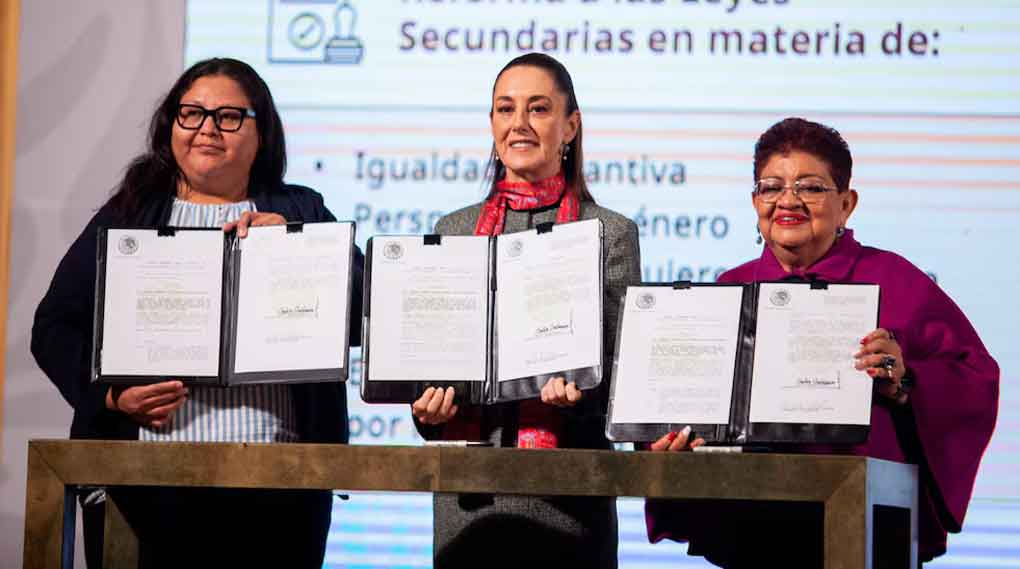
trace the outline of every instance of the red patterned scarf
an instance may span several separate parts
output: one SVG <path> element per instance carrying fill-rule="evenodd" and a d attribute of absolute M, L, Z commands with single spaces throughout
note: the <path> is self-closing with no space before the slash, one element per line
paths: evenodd
<path fill-rule="evenodd" d="M 560 202 L 555 223 L 576 221 L 579 217 L 580 202 L 574 193 L 566 192 L 565 177 L 561 174 L 536 182 L 509 182 L 502 180 L 496 183 L 496 193 L 483 205 L 475 230 L 475 235 L 500 235 L 504 229 L 507 206 L 517 210 L 528 210 L 547 207 Z M 563 435 L 563 419 L 559 410 L 536 399 L 519 402 L 518 411 L 519 435 L 518 446 L 559 446 L 558 441 Z M 480 438 L 481 408 L 463 408 L 444 428 L 443 437 L 449 439 L 475 439 Z"/>
<path fill-rule="evenodd" d="M 509 182 L 504 179 L 496 183 L 496 192 L 484 204 L 475 228 L 475 235 L 498 235 L 503 232 L 507 207 L 517 210 L 528 210 L 546 207 L 560 202 L 555 223 L 576 221 L 579 216 L 580 203 L 575 194 L 566 191 L 566 180 L 561 173 L 537 182 Z"/>

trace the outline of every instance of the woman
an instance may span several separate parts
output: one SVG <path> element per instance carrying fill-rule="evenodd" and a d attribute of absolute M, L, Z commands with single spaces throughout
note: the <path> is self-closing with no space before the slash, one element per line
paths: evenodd
<path fill-rule="evenodd" d="M 758 229 L 765 246 L 761 257 L 722 274 L 720 282 L 744 282 L 815 278 L 832 282 L 867 282 L 881 285 L 880 327 L 861 339 L 854 366 L 875 381 L 869 440 L 848 450 L 854 454 L 916 464 L 920 472 L 919 523 L 919 559 L 925 562 L 945 552 L 947 531 L 960 532 L 981 457 L 990 439 L 997 415 L 999 370 L 964 314 L 924 272 L 894 253 L 860 245 L 846 225 L 858 202 L 858 193 L 850 188 L 852 158 L 847 144 L 835 129 L 792 117 L 775 124 L 760 137 L 755 148 L 753 205 L 758 216 Z M 646 508 L 650 540 L 689 539 L 691 554 L 703 554 L 711 561 L 725 567 L 759 566 L 770 555 L 778 555 L 786 566 L 821 566 L 821 511 L 787 505 L 730 512 L 688 503 L 649 501 Z M 842 449 L 813 445 L 799 450 L 810 452 L 848 452 Z M 796 546 L 776 550 L 775 543 L 790 543 L 793 535 L 799 536 Z M 735 516 L 743 517 L 744 529 L 734 528 Z M 739 536 L 740 547 L 734 547 L 734 536 Z M 719 526 L 724 523 L 730 528 L 724 533 Z"/>
<path fill-rule="evenodd" d="M 133 161 L 112 197 L 102 206 L 60 262 L 49 289 L 36 311 L 31 344 L 36 361 L 74 409 L 71 437 L 157 441 L 312 442 L 344 443 L 348 440 L 346 398 L 343 384 L 260 385 L 231 388 L 185 386 L 179 380 L 118 389 L 90 382 L 90 374 L 98 228 L 119 225 L 142 226 L 221 227 L 245 237 L 248 227 L 296 221 L 335 221 L 319 194 L 307 188 L 284 184 L 285 149 L 283 128 L 268 87 L 250 66 L 234 59 L 210 59 L 195 64 L 179 78 L 151 117 L 147 152 Z M 142 566 L 191 566 L 204 563 L 229 565 L 321 567 L 332 506 L 331 492 L 186 489 L 120 489 L 113 495 L 140 537 Z M 95 489 L 82 497 L 87 555 L 91 568 L 100 566 L 103 524 L 103 491 Z M 353 277 L 354 306 L 360 306 L 363 258 L 357 251 Z M 359 338 L 360 312 L 351 313 L 351 338 Z"/>
<path fill-rule="evenodd" d="M 618 306 L 626 286 L 640 282 L 637 226 L 625 217 L 596 205 L 586 186 L 583 174 L 581 115 L 569 73 L 557 60 L 543 54 L 527 54 L 510 61 L 500 72 L 494 84 L 490 116 L 493 145 L 490 158 L 492 185 L 486 200 L 443 217 L 436 225 L 437 233 L 455 235 L 492 235 L 530 229 L 540 223 L 600 219 L 604 226 L 604 362 L 611 362 Z M 522 567 L 527 566 L 616 567 L 616 511 L 614 498 L 538 498 L 515 496 L 435 495 L 435 567 Z M 604 434 L 608 381 L 592 392 L 582 393 L 574 384 L 555 377 L 542 388 L 541 399 L 481 408 L 458 408 L 453 388 L 428 388 L 411 408 L 420 432 L 427 439 L 484 439 L 500 446 L 549 446 L 598 449 L 611 448 Z"/>

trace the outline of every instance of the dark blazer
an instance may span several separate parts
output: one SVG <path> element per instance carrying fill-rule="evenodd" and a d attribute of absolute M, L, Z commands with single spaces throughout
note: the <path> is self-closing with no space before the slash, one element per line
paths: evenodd
<path fill-rule="evenodd" d="M 144 201 L 132 215 L 121 216 L 108 202 L 96 213 L 59 263 L 50 286 L 36 311 L 31 340 L 31 350 L 38 364 L 74 410 L 70 438 L 138 439 L 138 425 L 125 414 L 108 410 L 104 404 L 108 386 L 91 383 L 90 378 L 91 355 L 93 348 L 93 331 L 98 229 L 119 225 L 154 227 L 166 225 L 172 209 L 172 196 L 161 196 Z M 339 382 L 291 385 L 301 442 L 347 443 L 349 436 L 345 385 Z M 256 190 L 249 195 L 258 211 L 277 213 L 289 221 L 321 222 L 336 221 L 318 193 L 308 188 L 294 185 L 284 185 L 274 191 Z M 352 345 L 359 345 L 360 339 L 364 257 L 356 247 L 352 276 L 352 307 L 350 329 Z"/>

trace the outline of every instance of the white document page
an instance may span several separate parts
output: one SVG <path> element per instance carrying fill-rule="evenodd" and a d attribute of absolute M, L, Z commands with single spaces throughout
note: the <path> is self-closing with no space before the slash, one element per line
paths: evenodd
<path fill-rule="evenodd" d="M 666 287 L 632 287 L 627 289 L 613 391 L 612 422 L 618 424 L 643 423 L 728 424 L 741 311 L 742 287 L 694 287 L 683 291 Z"/>
<path fill-rule="evenodd" d="M 497 288 L 496 292 L 498 379 L 504 381 L 541 374 L 599 365 L 602 336 L 600 274 L 601 225 L 597 219 L 554 226 L 552 231 L 541 235 L 534 231 L 502 235 L 497 242 Z"/>
<path fill-rule="evenodd" d="M 442 236 L 441 245 L 425 245 L 421 236 L 394 237 L 378 236 L 373 239 L 369 332 L 370 379 L 374 381 L 412 380 L 423 381 L 485 381 L 486 367 L 488 316 L 488 271 L 489 239 L 485 237 L 459 236 Z"/>
<path fill-rule="evenodd" d="M 158 236 L 155 230 L 112 230 L 107 231 L 106 270 L 103 315 L 103 339 L 99 373 L 106 375 L 173 376 L 217 376 L 219 371 L 220 327 L 223 263 L 223 233 L 219 231 L 178 231 L 172 236 Z"/>
<path fill-rule="evenodd" d="M 344 333 L 349 319 L 348 282 L 350 278 L 353 225 L 349 223 L 305 223 L 301 232 L 287 233 L 284 225 L 251 227 L 246 238 L 239 240 L 241 254 L 239 281 L 235 368 L 236 373 L 343 368 Z"/>
<path fill-rule="evenodd" d="M 878 285 L 829 285 L 827 290 L 811 290 L 808 285 L 780 283 L 761 283 L 759 292 L 757 328 L 750 411 L 750 422 L 807 423 L 865 425 L 870 423 L 872 380 L 865 372 L 854 369 L 853 355 L 860 347 L 859 340 L 877 327 L 879 289 Z"/>

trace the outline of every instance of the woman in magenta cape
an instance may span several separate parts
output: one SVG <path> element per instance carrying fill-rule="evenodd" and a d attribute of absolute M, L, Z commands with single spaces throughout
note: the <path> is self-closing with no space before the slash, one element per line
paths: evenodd
<path fill-rule="evenodd" d="M 818 453 L 846 453 L 917 464 L 920 472 L 919 520 L 919 557 L 924 562 L 946 552 L 946 533 L 961 530 L 981 458 L 991 437 L 997 414 L 999 370 L 965 315 L 929 276 L 895 253 L 861 245 L 845 225 L 859 198 L 849 186 L 852 163 L 849 148 L 836 130 L 801 119 L 786 119 L 769 128 L 759 139 L 755 151 L 753 203 L 764 248 L 760 257 L 720 275 L 719 282 L 746 282 L 794 279 L 878 283 L 881 287 L 879 328 L 862 340 L 856 367 L 866 371 L 875 383 L 870 436 L 866 443 L 848 448 L 809 446 L 789 450 Z M 747 546 L 728 511 L 705 504 L 649 500 L 645 507 L 649 539 L 654 543 L 666 538 L 691 542 L 690 551 L 725 567 L 743 567 L 748 561 L 760 564 L 771 552 Z M 750 521 L 759 537 L 771 531 L 791 531 L 760 517 L 771 511 L 766 507 Z M 667 435 L 670 445 L 658 442 L 654 448 L 683 448 L 685 433 Z M 776 555 L 783 559 L 791 550 L 785 547 Z M 710 535 L 726 527 L 725 535 Z"/>

